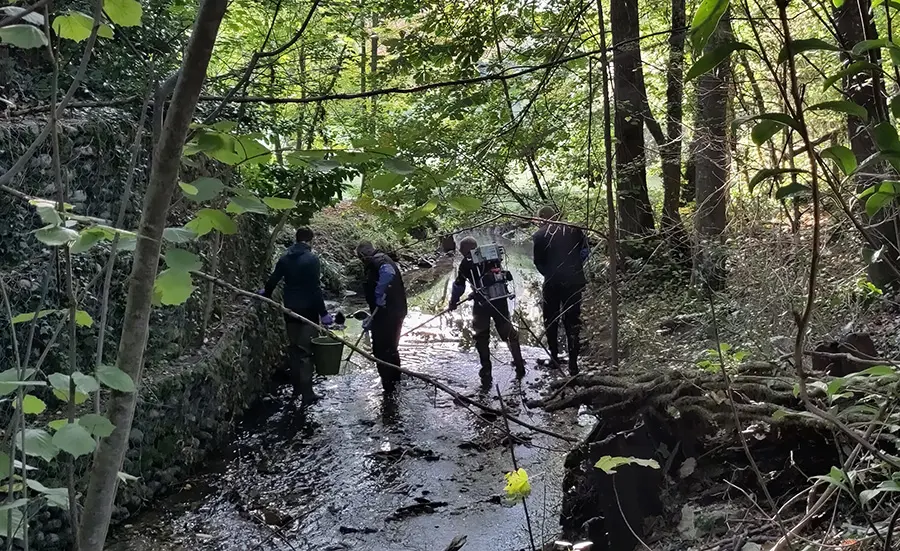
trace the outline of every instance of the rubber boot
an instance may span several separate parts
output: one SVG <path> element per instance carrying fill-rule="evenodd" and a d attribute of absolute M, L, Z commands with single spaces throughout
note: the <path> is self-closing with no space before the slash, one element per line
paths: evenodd
<path fill-rule="evenodd" d="M 481 368 L 479 372 L 479 376 L 481 380 L 482 388 L 490 389 L 492 382 L 492 364 L 490 354 L 489 342 L 482 343 L 476 343 L 476 348 L 478 352 Z"/>
<path fill-rule="evenodd" d="M 512 356 L 515 368 L 516 378 L 522 378 L 525 376 L 525 364 L 522 355 L 520 344 L 518 339 L 512 339 L 507 343 Z"/>
<path fill-rule="evenodd" d="M 576 337 L 567 339 L 568 349 L 569 354 L 568 361 L 568 370 L 570 375 L 574 376 L 579 374 L 579 369 L 577 363 L 580 345 L 577 335 Z"/>

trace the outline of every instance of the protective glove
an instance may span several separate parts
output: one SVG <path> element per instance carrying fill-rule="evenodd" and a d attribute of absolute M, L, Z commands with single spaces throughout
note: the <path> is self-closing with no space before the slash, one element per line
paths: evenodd
<path fill-rule="evenodd" d="M 332 325 L 333 325 L 334 321 L 332 316 L 330 313 L 326 313 L 320 317 L 321 323 L 323 326 L 328 327 Z"/>
<path fill-rule="evenodd" d="M 373 323 L 374 318 L 375 317 L 370 315 L 370 316 L 365 319 L 362 323 L 362 327 L 363 331 L 369 331 Z"/>

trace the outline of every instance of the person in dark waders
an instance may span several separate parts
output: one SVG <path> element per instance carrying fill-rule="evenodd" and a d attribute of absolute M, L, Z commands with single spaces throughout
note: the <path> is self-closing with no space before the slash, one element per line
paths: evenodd
<path fill-rule="evenodd" d="M 365 266 L 364 292 L 371 314 L 363 323 L 363 330 L 371 330 L 372 353 L 379 360 L 398 366 L 400 362 L 399 344 L 403 322 L 407 314 L 407 297 L 401 273 L 395 261 L 385 253 L 377 250 L 370 242 L 364 241 L 357 246 L 356 253 Z M 392 367 L 379 363 L 377 367 L 385 394 L 389 396 L 393 395 L 401 378 L 401 373 Z"/>
<path fill-rule="evenodd" d="M 449 306 L 451 311 L 456 309 L 465 290 L 467 280 L 474 290 L 473 318 L 472 323 L 474 345 L 479 356 L 481 367 L 479 374 L 483 389 L 489 389 L 492 382 L 492 365 L 490 349 L 490 329 L 492 319 L 501 339 L 507 343 L 512 356 L 517 378 L 522 378 L 525 374 L 525 367 L 521 351 L 518 332 L 511 321 L 508 300 L 508 294 L 505 290 L 501 297 L 490 300 L 488 291 L 483 285 L 485 268 L 472 261 L 472 251 L 479 247 L 477 241 L 471 237 L 466 237 L 460 242 L 459 249 L 463 257 L 458 270 L 457 276 L 453 284 Z"/>
<path fill-rule="evenodd" d="M 557 223 L 560 214 L 552 207 L 546 206 L 540 209 L 538 216 L 542 221 L 540 228 L 533 236 L 533 263 L 544 278 L 542 291 L 543 303 L 543 318 L 552 363 L 559 366 L 559 328 L 561 320 L 565 331 L 568 351 L 568 368 L 570 375 L 578 374 L 578 356 L 580 348 L 581 308 L 582 294 L 586 281 L 583 265 L 589 255 L 589 246 L 586 235 L 581 229 Z"/>
<path fill-rule="evenodd" d="M 301 227 L 296 230 L 296 241 L 278 261 L 261 294 L 269 299 L 280 281 L 284 280 L 283 303 L 286 308 L 312 321 L 320 321 L 323 326 L 333 325 L 333 319 L 326 309 L 320 282 L 320 259 L 310 250 L 314 232 L 308 227 Z M 320 399 L 313 391 L 313 367 L 311 341 L 317 334 L 317 328 L 286 315 L 285 316 L 289 347 L 288 352 L 290 373 L 293 386 L 292 402 L 300 397 L 305 408 Z"/>

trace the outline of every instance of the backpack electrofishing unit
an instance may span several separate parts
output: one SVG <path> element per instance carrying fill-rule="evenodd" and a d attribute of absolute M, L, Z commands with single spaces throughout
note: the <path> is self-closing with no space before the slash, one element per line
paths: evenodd
<path fill-rule="evenodd" d="M 503 268 L 503 258 L 506 250 L 501 246 L 493 243 L 477 247 L 471 251 L 471 257 L 474 267 L 473 279 L 476 283 L 478 294 L 490 301 L 502 298 L 515 297 L 510 291 L 508 285 L 513 279 L 511 273 Z"/>

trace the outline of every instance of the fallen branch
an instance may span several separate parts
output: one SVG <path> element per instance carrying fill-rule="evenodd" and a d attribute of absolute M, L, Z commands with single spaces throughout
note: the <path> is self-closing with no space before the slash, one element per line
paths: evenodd
<path fill-rule="evenodd" d="M 348 341 L 336 335 L 331 331 L 307 318 L 300 315 L 285 307 L 280 303 L 255 293 L 241 289 L 225 281 L 202 272 L 194 271 L 193 274 L 205 280 L 227 289 L 239 295 L 257 300 L 274 307 L 284 314 L 315 328 L 369 360 L 381 365 L 395 369 L 401 373 L 424 382 L 444 392 L 459 401 L 496 416 L 505 418 L 511 422 L 530 430 L 568 442 L 575 443 L 577 439 L 539 427 L 507 414 L 500 410 L 486 406 L 465 396 L 446 385 L 427 375 L 407 369 L 379 359 Z"/>

